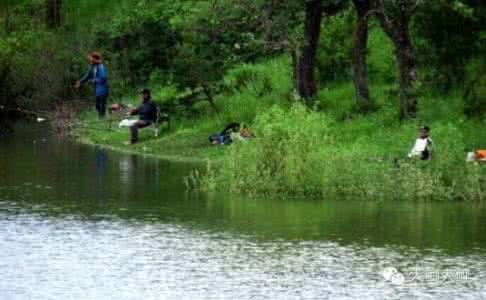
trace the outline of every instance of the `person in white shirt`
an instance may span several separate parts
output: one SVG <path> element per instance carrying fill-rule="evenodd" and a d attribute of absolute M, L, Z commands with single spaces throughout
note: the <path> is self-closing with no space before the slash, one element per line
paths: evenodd
<path fill-rule="evenodd" d="M 430 160 L 431 158 L 431 152 L 432 140 L 430 137 L 430 129 L 428 126 L 424 126 L 420 128 L 419 135 L 412 149 L 408 155 L 409 158 L 418 157 L 422 160 Z"/>

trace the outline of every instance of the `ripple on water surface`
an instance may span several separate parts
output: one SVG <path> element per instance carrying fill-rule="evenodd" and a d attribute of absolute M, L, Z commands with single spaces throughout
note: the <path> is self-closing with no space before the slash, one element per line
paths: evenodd
<path fill-rule="evenodd" d="M 407 248 L 373 248 L 353 245 L 343 246 L 335 242 L 317 241 L 257 241 L 249 237 L 207 232 L 179 225 L 114 219 L 87 221 L 75 216 L 49 217 L 34 213 L 20 210 L 3 202 L 0 217 L 0 269 L 3 278 L 0 282 L 0 295 L 6 299 L 138 299 L 263 298 L 270 299 L 293 298 L 355 298 L 370 299 L 414 297 L 473 298 L 484 296 L 486 261 L 484 255 L 448 256 L 438 251 L 430 251 L 426 254 Z M 445 272 L 467 269 L 467 278 L 433 280 L 434 273 L 426 274 L 424 270 Z M 385 281 L 382 269 L 392 266 L 405 276 L 405 282 Z M 412 272 L 416 266 L 420 266 L 421 274 Z"/>
<path fill-rule="evenodd" d="M 110 152 L 100 148 L 85 147 L 48 134 L 49 130 L 40 125 L 17 123 L 14 136 L 0 141 L 0 299 L 209 299 L 213 298 L 236 299 L 325 299 L 358 298 L 362 299 L 405 298 L 475 299 L 485 297 L 486 243 L 483 232 L 486 225 L 486 213 L 481 205 L 409 205 L 405 203 L 365 201 L 353 203 L 334 201 L 260 201 L 256 199 L 231 199 L 200 194 L 193 196 L 188 194 L 181 178 L 194 170 L 194 165 L 179 164 Z"/>

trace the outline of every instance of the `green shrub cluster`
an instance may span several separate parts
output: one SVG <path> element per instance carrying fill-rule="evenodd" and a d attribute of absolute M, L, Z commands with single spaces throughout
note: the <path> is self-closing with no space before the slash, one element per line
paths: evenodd
<path fill-rule="evenodd" d="M 288 99 L 288 93 L 292 90 L 292 85 L 289 59 L 280 57 L 282 58 L 273 59 L 257 64 L 245 64 L 239 65 L 231 69 L 224 78 L 225 92 L 217 97 L 216 104 L 221 108 L 220 119 L 224 123 L 236 121 L 241 122 L 252 122 L 258 111 L 266 110 L 274 104 L 286 104 L 283 100 Z"/>
<path fill-rule="evenodd" d="M 309 111 L 303 105 L 297 104 L 287 110 L 279 106 L 275 106 L 257 116 L 254 125 L 256 138 L 246 143 L 237 143 L 229 147 L 227 156 L 222 166 L 209 167 L 208 174 L 200 180 L 204 189 L 228 189 L 233 192 L 241 192 L 264 195 L 306 196 L 310 198 L 353 198 L 374 199 L 463 200 L 485 199 L 486 193 L 486 169 L 481 166 L 465 163 L 464 150 L 465 146 L 462 131 L 456 124 L 433 123 L 433 136 L 436 143 L 432 161 L 419 161 L 406 158 L 407 153 L 414 141 L 417 127 L 414 123 L 397 124 L 387 127 L 382 126 L 386 113 L 381 112 L 359 120 L 354 120 L 346 124 L 337 123 L 325 114 Z"/>
<path fill-rule="evenodd" d="M 320 42 L 317 67 L 318 71 L 318 77 L 321 82 L 329 82 L 347 80 L 352 80 L 352 61 L 353 39 L 353 34 L 354 28 L 349 25 L 354 23 L 354 11 L 351 9 L 346 9 L 343 13 L 330 17 L 324 18 L 321 34 L 322 38 Z"/>
<path fill-rule="evenodd" d="M 465 89 L 464 100 L 464 111 L 467 116 L 471 117 L 482 118 L 484 119 L 486 116 L 486 75 L 484 71 L 486 67 L 486 60 L 482 59 L 477 61 L 473 60 L 468 67 L 469 67 L 468 73 L 469 77 L 466 83 Z"/>
<path fill-rule="evenodd" d="M 44 110 L 52 109 L 53 105 L 64 101 L 73 97 L 72 80 L 77 74 L 72 67 L 74 60 L 69 51 L 65 49 L 65 43 L 50 32 L 42 30 L 37 31 L 15 32 L 0 40 L 0 104 L 14 107 L 18 105 L 35 110 L 39 109 Z"/>

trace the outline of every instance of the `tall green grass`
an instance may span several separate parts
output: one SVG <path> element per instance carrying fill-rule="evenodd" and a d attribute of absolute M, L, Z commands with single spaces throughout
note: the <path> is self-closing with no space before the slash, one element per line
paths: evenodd
<path fill-rule="evenodd" d="M 325 114 L 309 111 L 303 105 L 297 104 L 288 110 L 276 105 L 266 112 L 258 115 L 253 125 L 257 138 L 246 143 L 236 143 L 228 148 L 228 153 L 222 166 L 212 167 L 202 181 L 202 187 L 206 189 L 224 188 L 234 192 L 243 192 L 253 194 L 343 198 L 437 200 L 483 200 L 486 195 L 486 167 L 473 164 L 466 164 L 464 158 L 465 136 L 459 124 L 436 122 L 432 123 L 435 144 L 432 161 L 409 160 L 405 157 L 415 138 L 417 125 L 413 122 L 383 126 L 386 113 L 382 112 L 348 121 L 337 121 Z"/>
<path fill-rule="evenodd" d="M 322 87 L 317 97 L 318 111 L 311 110 L 298 103 L 289 101 L 288 92 L 292 87 L 288 78 L 290 70 L 288 61 L 282 59 L 253 66 L 242 66 L 243 73 L 252 75 L 257 85 L 268 76 L 272 79 L 270 88 L 261 96 L 251 81 L 237 88 L 235 92 L 218 98 L 223 108 L 222 114 L 228 120 L 249 121 L 257 137 L 246 143 L 236 143 L 228 148 L 222 165 L 209 165 L 207 174 L 200 180 L 203 189 L 225 189 L 239 193 L 330 198 L 401 199 L 426 200 L 483 200 L 486 196 L 486 166 L 465 163 L 465 151 L 486 147 L 486 134 L 484 121 L 464 118 L 463 103 L 460 90 L 445 96 L 424 88 L 420 97 L 418 119 L 401 122 L 399 118 L 399 107 L 396 83 L 373 79 L 370 85 L 372 97 L 378 108 L 376 112 L 366 115 L 354 114 L 355 96 L 352 83 L 335 83 Z M 426 124 L 432 128 L 433 148 L 433 159 L 429 161 L 411 160 L 406 157 L 416 138 L 419 127 Z M 238 68 L 236 70 L 231 78 L 238 77 Z"/>

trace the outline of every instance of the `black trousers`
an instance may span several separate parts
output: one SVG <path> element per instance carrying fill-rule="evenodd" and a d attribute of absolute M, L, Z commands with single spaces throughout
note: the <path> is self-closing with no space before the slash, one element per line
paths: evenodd
<path fill-rule="evenodd" d="M 106 111 L 106 107 L 107 99 L 108 95 L 103 95 L 101 96 L 96 96 L 96 109 L 98 113 L 99 116 L 102 117 L 104 116 Z"/>
<path fill-rule="evenodd" d="M 130 127 L 131 135 L 131 140 L 130 138 L 131 143 L 133 143 L 137 142 L 138 138 L 138 130 L 141 128 L 143 128 L 151 125 L 153 123 L 149 121 L 140 120 Z"/>

